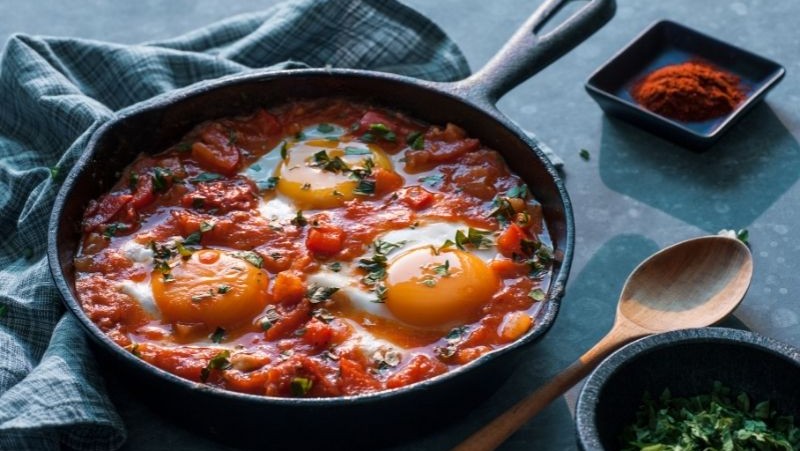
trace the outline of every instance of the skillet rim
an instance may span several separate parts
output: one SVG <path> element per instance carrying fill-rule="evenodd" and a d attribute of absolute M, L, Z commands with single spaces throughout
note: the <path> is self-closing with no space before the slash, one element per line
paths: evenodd
<path fill-rule="evenodd" d="M 47 253 L 51 274 L 58 289 L 62 302 L 77 319 L 92 339 L 117 357 L 138 368 L 171 383 L 177 384 L 180 389 L 243 402 L 292 407 L 332 407 L 344 404 L 365 404 L 431 390 L 511 352 L 520 351 L 538 341 L 552 326 L 558 312 L 571 266 L 574 251 L 575 227 L 571 202 L 562 179 L 553 165 L 541 150 L 520 128 L 487 100 L 470 96 L 470 91 L 462 91 L 461 82 L 434 82 L 396 74 L 356 69 L 312 68 L 308 69 L 272 70 L 258 69 L 204 81 L 164 93 L 122 109 L 110 120 L 98 127 L 93 133 L 84 150 L 67 175 L 58 191 L 49 221 Z M 61 227 L 61 218 L 67 200 L 72 197 L 74 185 L 85 168 L 93 158 L 104 135 L 132 118 L 169 107 L 216 90 L 247 83 L 269 83 L 272 79 L 295 77 L 337 77 L 379 80 L 383 83 L 398 83 L 435 95 L 448 97 L 490 117 L 510 132 L 530 150 L 543 165 L 556 188 L 565 219 L 563 254 L 558 272 L 552 275 L 547 299 L 537 325 L 522 338 L 485 354 L 474 360 L 440 375 L 402 387 L 364 394 L 321 398 L 287 398 L 236 392 L 185 379 L 146 362 L 127 351 L 112 340 L 87 316 L 69 287 L 60 262 L 58 234 Z"/>

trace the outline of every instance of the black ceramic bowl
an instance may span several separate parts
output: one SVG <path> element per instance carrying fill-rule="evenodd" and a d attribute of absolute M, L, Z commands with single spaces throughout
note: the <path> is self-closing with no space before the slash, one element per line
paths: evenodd
<path fill-rule="evenodd" d="M 748 331 L 724 328 L 704 328 L 683 330 L 651 336 L 631 343 L 604 360 L 589 377 L 580 393 L 576 410 L 576 423 L 579 446 L 585 451 L 612 451 L 620 448 L 618 438 L 624 427 L 635 420 L 635 412 L 646 392 L 658 397 L 666 387 L 675 396 L 683 397 L 710 393 L 714 380 L 736 391 L 745 391 L 754 402 L 770 400 L 772 408 L 785 415 L 793 415 L 796 422 L 800 417 L 800 349 Z"/>
<path fill-rule="evenodd" d="M 758 103 L 784 76 L 786 70 L 777 63 L 671 21 L 664 20 L 653 24 L 591 75 L 585 85 L 587 91 L 607 114 L 627 121 L 664 138 L 694 150 L 704 150 L 714 143 L 745 113 Z M 634 85 L 645 75 L 664 66 L 698 59 L 712 64 L 738 76 L 746 93 L 746 99 L 733 111 L 727 115 L 705 121 L 693 122 L 684 122 L 667 118 L 639 106 L 633 99 L 630 92 Z"/>

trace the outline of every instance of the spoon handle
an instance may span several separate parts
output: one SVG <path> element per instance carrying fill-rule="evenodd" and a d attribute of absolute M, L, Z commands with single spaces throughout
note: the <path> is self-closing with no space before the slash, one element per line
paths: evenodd
<path fill-rule="evenodd" d="M 600 361 L 622 345 L 636 338 L 643 336 L 645 332 L 634 328 L 628 327 L 623 323 L 617 323 L 611 331 L 594 346 L 577 360 L 547 383 L 523 399 L 455 447 L 452 451 L 487 451 L 495 449 L 524 424 L 548 405 L 584 378 L 598 365 Z"/>

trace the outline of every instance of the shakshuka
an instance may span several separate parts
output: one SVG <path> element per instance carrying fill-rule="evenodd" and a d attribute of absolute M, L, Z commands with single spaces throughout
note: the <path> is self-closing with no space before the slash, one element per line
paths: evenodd
<path fill-rule="evenodd" d="M 83 217 L 81 247 L 74 262 L 77 291 L 84 311 L 111 339 L 142 360 L 181 377 L 233 391 L 280 397 L 327 397 L 363 394 L 400 387 L 440 375 L 523 336 L 531 327 L 549 284 L 553 257 L 540 206 L 520 178 L 511 173 L 499 153 L 482 145 L 455 124 L 429 125 L 394 111 L 344 99 L 320 99 L 294 102 L 242 116 L 203 122 L 169 148 L 141 154 L 122 174 L 111 191 L 90 202 Z"/>

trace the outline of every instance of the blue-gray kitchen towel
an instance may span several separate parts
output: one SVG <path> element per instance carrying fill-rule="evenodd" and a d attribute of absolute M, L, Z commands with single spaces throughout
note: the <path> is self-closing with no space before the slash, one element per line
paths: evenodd
<path fill-rule="evenodd" d="M 80 155 L 94 129 L 129 106 L 166 92 L 227 75 L 264 68 L 283 69 L 309 66 L 350 67 L 392 72 L 432 80 L 457 80 L 469 74 L 469 68 L 459 49 L 429 20 L 398 2 L 381 0 L 302 0 L 286 2 L 264 12 L 234 17 L 171 40 L 134 45 L 124 45 L 78 39 L 15 35 L 6 43 L 0 66 L 0 450 L 38 450 L 61 449 L 96 450 L 117 449 L 126 439 L 125 427 L 110 401 L 79 324 L 62 306 L 46 262 L 46 237 L 50 211 L 61 181 Z"/>

